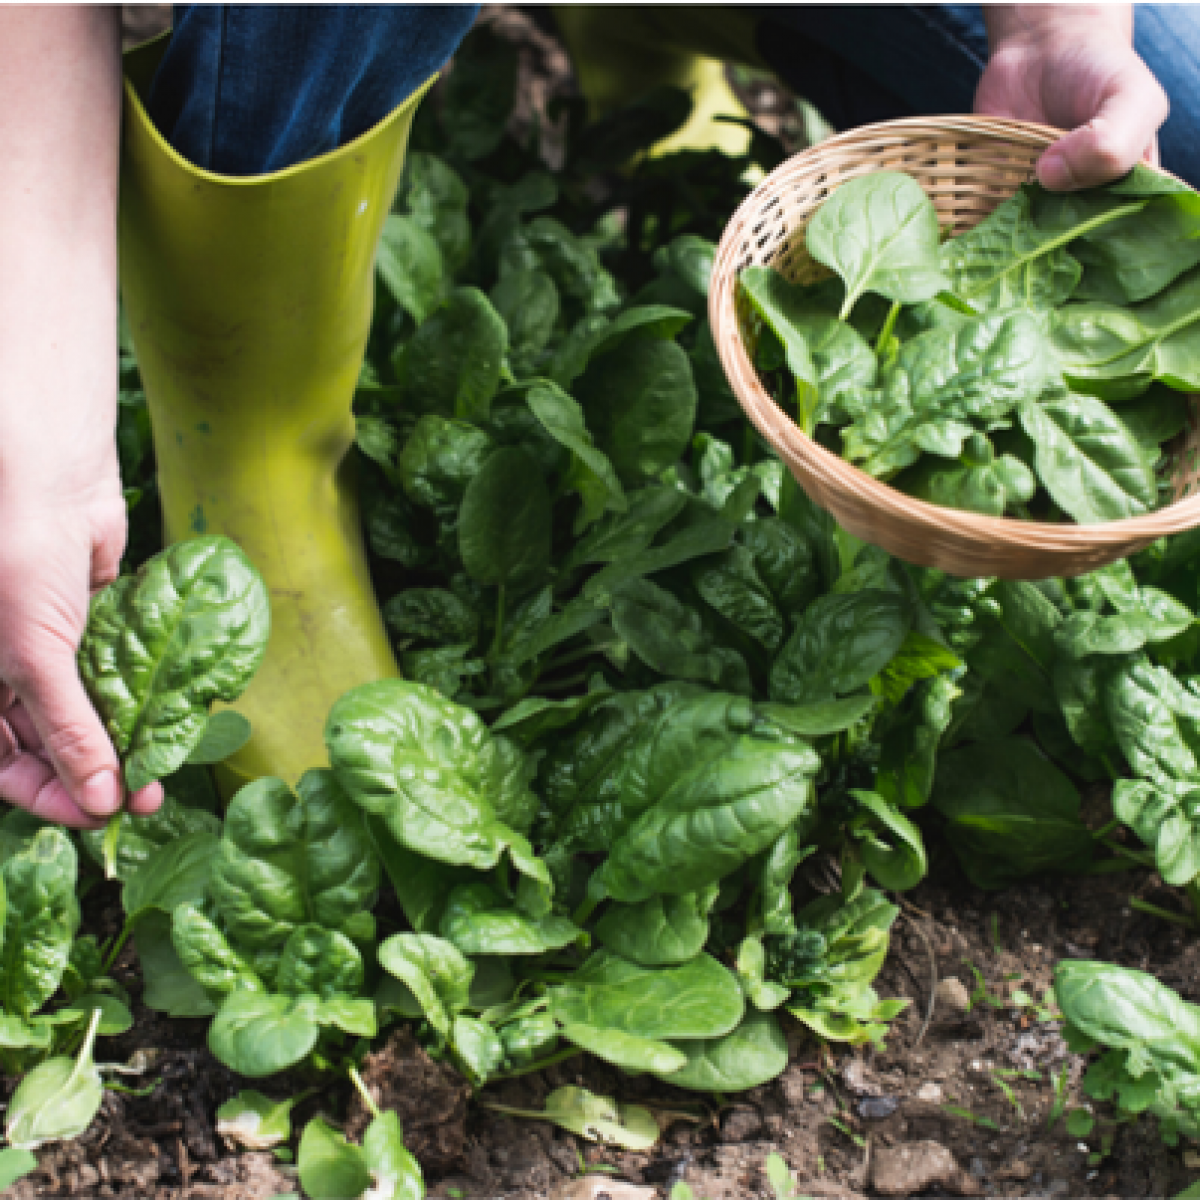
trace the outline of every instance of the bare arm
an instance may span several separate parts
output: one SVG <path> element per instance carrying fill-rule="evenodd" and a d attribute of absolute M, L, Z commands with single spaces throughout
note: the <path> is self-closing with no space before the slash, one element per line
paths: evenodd
<path fill-rule="evenodd" d="M 1095 185 L 1117 178 L 1143 158 L 1156 160 L 1156 133 L 1168 115 L 1168 100 L 1162 88 L 1133 48 L 1133 10 L 1129 4 L 1062 5 L 985 5 L 984 12 L 992 54 L 976 95 L 975 110 L 987 114 L 1042 122 L 1072 131 L 1045 152 L 1037 167 L 1041 182 L 1056 191 Z"/>
<path fill-rule="evenodd" d="M 121 799 L 118 758 L 78 679 L 74 654 L 87 617 L 88 594 L 116 576 L 125 538 L 125 513 L 115 449 L 116 395 L 116 213 L 120 110 L 119 10 L 114 7 L 32 6 L 0 8 L 0 796 L 49 820 L 84 826 L 118 809 Z M 137 798 L 136 809 L 153 810 L 162 796 L 158 788 Z"/>

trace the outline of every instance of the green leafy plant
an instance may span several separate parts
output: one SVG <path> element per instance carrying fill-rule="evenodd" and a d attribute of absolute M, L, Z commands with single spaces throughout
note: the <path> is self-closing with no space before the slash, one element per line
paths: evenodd
<path fill-rule="evenodd" d="M 1103 1054 L 1090 1067 L 1084 1079 L 1084 1091 L 1095 1099 L 1115 1101 L 1119 1114 L 1133 1116 L 1146 1112 L 1156 1116 L 1162 1138 L 1172 1145 L 1182 1136 L 1196 1137 L 1200 1130 L 1200 1100 L 1196 1082 L 1200 1072 L 1200 1010 L 1148 975 L 1097 961 L 1065 961 L 1055 971 L 1055 994 L 1064 1015 L 1069 1045 L 1078 1053 L 1101 1047 Z"/>

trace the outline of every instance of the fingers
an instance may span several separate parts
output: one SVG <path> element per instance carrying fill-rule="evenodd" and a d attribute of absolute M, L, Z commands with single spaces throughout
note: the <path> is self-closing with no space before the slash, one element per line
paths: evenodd
<path fill-rule="evenodd" d="M 74 656 L 66 646 L 41 654 L 34 669 L 10 680 L 33 727 L 28 745 L 40 740 L 40 760 L 47 762 L 57 776 L 64 793 L 77 809 L 95 818 L 106 818 L 121 808 L 122 798 L 119 765 L 114 748 L 79 679 Z M 30 779 L 22 775 L 20 796 L 10 795 L 14 802 L 29 807 L 20 797 L 29 798 Z M 0 782 L 0 793 L 11 795 Z"/>
<path fill-rule="evenodd" d="M 75 828 L 92 829 L 101 827 L 104 822 L 82 812 L 71 798 L 48 762 L 36 754 L 23 749 L 18 738 L 5 720 L 0 719 L 0 794 L 15 805 L 42 819 Z"/>
<path fill-rule="evenodd" d="M 153 783 L 133 794 L 130 798 L 128 804 L 128 811 L 136 816 L 150 816 L 161 807 L 164 799 L 164 792 L 162 786 L 158 783 Z"/>
<path fill-rule="evenodd" d="M 1169 104 L 1163 89 L 1140 60 L 1135 59 L 1108 82 L 1104 99 L 1091 119 L 1052 145 L 1039 160 L 1037 171 L 1039 181 L 1048 189 L 1061 191 L 1100 185 L 1125 175 L 1154 146 L 1157 131 L 1167 116 Z"/>

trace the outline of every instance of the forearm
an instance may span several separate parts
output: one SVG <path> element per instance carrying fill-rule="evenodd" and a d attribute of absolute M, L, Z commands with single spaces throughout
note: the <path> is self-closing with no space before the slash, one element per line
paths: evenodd
<path fill-rule="evenodd" d="M 94 497 L 96 488 L 113 486 L 116 479 L 114 436 L 116 395 L 116 217 L 120 108 L 119 16 L 116 7 L 0 7 L 0 507 L 9 508 L 14 498 L 34 498 L 55 505 Z"/>
<path fill-rule="evenodd" d="M 1133 8 L 1131 4 L 1083 4 L 1079 5 L 1047 4 L 984 5 L 983 15 L 992 51 L 1004 43 L 1016 40 L 1035 40 L 1064 23 L 1083 21 L 1093 27 L 1103 25 L 1120 31 L 1131 44 L 1133 31 Z"/>

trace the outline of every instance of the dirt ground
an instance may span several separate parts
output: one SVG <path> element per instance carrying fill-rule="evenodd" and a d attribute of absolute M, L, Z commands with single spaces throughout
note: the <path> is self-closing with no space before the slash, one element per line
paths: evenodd
<path fill-rule="evenodd" d="M 1133 895 L 1171 908 L 1174 897 L 1146 872 L 1043 881 L 995 895 L 969 887 L 949 854 L 935 846 L 929 881 L 906 895 L 878 992 L 912 1000 L 882 1049 L 822 1051 L 797 1025 L 789 1029 L 793 1061 L 781 1079 L 720 1105 L 582 1057 L 470 1097 L 450 1068 L 432 1062 L 401 1031 L 366 1065 L 366 1078 L 402 1117 L 410 1144 L 423 1162 L 432 1196 L 474 1200 L 655 1200 L 685 1180 L 700 1200 L 744 1200 L 773 1196 L 763 1169 L 768 1153 L 780 1153 L 798 1178 L 798 1195 L 844 1200 L 862 1196 L 1171 1197 L 1200 1176 L 1200 1153 L 1164 1147 L 1148 1124 L 1117 1127 L 1100 1119 L 1086 1141 L 1071 1136 L 1051 1112 L 1078 1107 L 1083 1060 L 1068 1053 L 1054 1022 L 1039 1019 L 1038 1005 L 1057 959 L 1094 956 L 1150 972 L 1192 1001 L 1200 1001 L 1200 938 L 1130 907 Z M 108 1093 L 101 1115 L 83 1139 L 41 1152 L 40 1171 L 2 1194 L 14 1200 L 36 1197 L 261 1200 L 298 1191 L 294 1170 L 268 1153 L 239 1153 L 216 1134 L 215 1108 L 250 1082 L 234 1076 L 207 1053 L 204 1021 L 166 1021 L 137 1004 L 136 948 L 130 946 L 117 971 L 134 996 L 136 1024 L 129 1034 L 102 1046 L 109 1061 L 151 1060 L 144 1076 L 121 1076 L 128 1091 Z M 549 1091 L 567 1083 L 653 1108 L 669 1126 L 654 1151 L 635 1155 L 595 1146 L 544 1123 L 501 1117 L 480 1102 L 536 1109 Z M 318 1112 L 354 1132 L 363 1122 L 347 1087 L 317 1081 L 318 1090 L 292 1114 L 297 1128 Z M 749 97 L 765 124 L 790 136 L 803 126 L 792 102 L 778 90 L 755 84 Z M 538 63 L 559 52 L 530 35 L 525 94 L 533 104 L 561 85 L 561 76 Z M 101 886 L 85 900 L 89 930 L 111 935 L 120 917 L 117 892 Z M 127 20 L 128 41 L 138 41 L 162 25 L 163 6 L 141 6 Z M 291 1095 L 312 1081 L 276 1078 L 257 1085 L 272 1096 Z"/>

